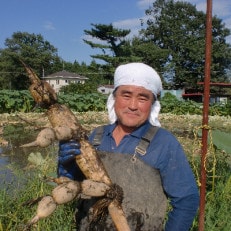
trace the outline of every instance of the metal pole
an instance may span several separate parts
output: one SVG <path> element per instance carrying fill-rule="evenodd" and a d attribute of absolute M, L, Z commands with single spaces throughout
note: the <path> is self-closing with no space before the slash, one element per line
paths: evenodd
<path fill-rule="evenodd" d="M 210 74 L 211 58 L 212 36 L 212 0 L 207 0 L 206 24 L 205 55 L 205 67 L 204 88 L 204 92 L 203 113 L 203 117 L 202 126 L 203 124 L 202 133 L 202 138 L 201 159 L 201 177 L 200 198 L 199 223 L 199 231 L 203 231 L 204 229 L 205 208 L 206 194 L 206 174 L 205 163 L 207 151 L 208 139 L 208 127 L 207 129 L 208 123 L 209 108 L 210 86 Z"/>

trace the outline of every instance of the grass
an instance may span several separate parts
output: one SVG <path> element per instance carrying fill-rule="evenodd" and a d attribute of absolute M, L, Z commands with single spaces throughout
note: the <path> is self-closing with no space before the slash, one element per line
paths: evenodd
<path fill-rule="evenodd" d="M 0 231 L 6 231 L 23 230 L 24 225 L 33 217 L 36 211 L 36 205 L 31 207 L 21 206 L 24 202 L 37 197 L 49 194 L 54 186 L 44 180 L 44 176 L 54 175 L 56 171 L 56 164 L 55 155 L 50 155 L 45 153 L 42 157 L 46 160 L 44 166 L 37 166 L 27 163 L 26 167 L 22 169 L 12 163 L 11 168 L 14 171 L 15 175 L 20 176 L 17 180 L 4 182 L 4 186 L 0 189 Z M 231 153 L 227 153 L 225 150 L 215 149 L 215 153 L 216 161 L 214 165 L 214 158 L 208 158 L 208 169 L 214 167 L 214 171 L 207 172 L 206 199 L 205 224 L 205 231 L 218 231 L 216 230 L 226 231 L 230 230 L 231 224 L 229 216 L 231 209 L 231 192 L 230 159 Z M 163 114 L 159 116 L 163 127 L 171 131 L 178 139 L 182 144 L 195 173 L 199 178 L 200 164 L 200 150 L 195 141 L 194 130 L 201 126 L 201 117 L 192 115 L 181 115 Z M 35 231 L 49 231 L 74 230 L 74 214 L 76 201 L 65 205 L 59 206 L 53 214 L 49 218 L 41 220 L 33 229 Z M 7 124 L 23 124 L 29 130 L 36 126 L 44 126 L 48 124 L 47 118 L 38 114 L 29 113 L 27 114 L 4 114 L 0 115 L 1 126 L 3 127 Z M 80 121 L 86 129 L 90 130 L 99 125 L 107 123 L 107 116 L 105 112 L 90 112 L 88 113 L 75 113 Z M 220 130 L 227 133 L 231 131 L 231 121 L 229 117 L 224 117 L 214 116 L 209 118 L 209 124 L 213 130 Z M 198 231 L 198 217 L 196 217 L 193 224 L 191 231 Z"/>
<path fill-rule="evenodd" d="M 5 182 L 5 186 L 0 192 L 0 231 L 24 230 L 26 224 L 36 213 L 36 202 L 34 206 L 30 206 L 24 205 L 24 203 L 42 196 L 50 194 L 54 186 L 43 177 L 53 175 L 56 170 L 56 165 L 54 159 L 50 156 L 46 156 L 43 165 L 35 165 L 33 169 L 31 169 L 25 173 L 25 169 L 17 169 L 13 166 L 10 167 L 15 170 L 16 170 L 15 174 L 18 176 L 17 181 L 19 182 Z M 74 221 L 75 201 L 66 205 L 60 205 L 56 210 L 50 217 L 49 219 L 44 219 L 38 222 L 38 223 L 32 230 L 42 231 L 46 230 L 49 231 L 58 230 L 70 231 L 74 225 Z M 25 178 L 27 179 L 25 182 Z"/>

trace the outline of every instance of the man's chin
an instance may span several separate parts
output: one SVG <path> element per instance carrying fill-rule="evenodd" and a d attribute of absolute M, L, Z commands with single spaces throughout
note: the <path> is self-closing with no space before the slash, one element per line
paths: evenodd
<path fill-rule="evenodd" d="M 141 125 L 141 123 L 139 122 L 129 121 L 125 121 L 124 120 L 123 125 L 131 129 L 135 129 Z"/>

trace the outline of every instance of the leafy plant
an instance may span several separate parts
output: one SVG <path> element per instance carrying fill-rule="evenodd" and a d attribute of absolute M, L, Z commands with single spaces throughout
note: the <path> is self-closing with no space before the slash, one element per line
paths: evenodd
<path fill-rule="evenodd" d="M 106 107 L 107 96 L 97 92 L 80 94 L 74 93 L 60 93 L 58 97 L 59 103 L 68 105 L 71 110 L 78 112 L 97 111 L 105 111 Z M 28 90 L 19 91 L 5 90 L 0 90 L 0 113 L 26 112 L 30 112 L 36 110 L 37 113 L 42 109 L 34 109 L 35 104 Z M 187 101 L 176 99 L 178 98 L 170 93 L 166 93 L 160 100 L 161 106 L 161 113 L 171 113 L 177 115 L 183 115 L 187 114 L 194 115 L 192 114 L 202 115 L 202 110 L 203 106 L 201 103 L 197 103 L 193 101 L 187 100 Z M 231 102 L 229 101 L 226 105 L 218 104 L 211 105 L 209 110 L 209 114 L 212 115 L 227 116 L 231 115 Z"/>
<path fill-rule="evenodd" d="M 27 112 L 31 111 L 34 104 L 33 100 L 29 92 L 30 91 L 25 90 L 21 91 L 9 90 L 1 90 L 0 93 L 0 113 L 9 113 L 18 111 L 21 112 Z"/>
<path fill-rule="evenodd" d="M 221 150 L 217 149 L 216 152 L 216 157 L 217 163 L 216 161 L 215 176 L 215 182 L 210 178 L 212 178 L 211 173 L 207 172 L 206 198 L 205 217 L 205 231 L 229 230 L 231 226 L 231 222 L 228 215 L 226 214 L 230 214 L 231 192 L 231 177 L 230 173 L 231 167 L 229 162 L 230 158 L 230 154 L 228 154 Z M 198 217 L 196 217 L 193 224 L 191 231 L 198 231 Z M 215 184 L 214 186 L 211 184 Z"/>
<path fill-rule="evenodd" d="M 103 111 L 105 110 L 106 102 L 107 97 L 105 95 L 98 93 L 90 93 L 88 94 L 80 94 L 82 95 L 76 94 L 71 94 L 67 95 L 61 94 L 59 96 L 59 102 L 63 104 L 65 104 L 71 108 L 72 110 L 80 112 L 93 111 Z"/>
<path fill-rule="evenodd" d="M 180 100 L 175 96 L 168 92 L 162 97 L 160 101 L 161 105 L 161 112 L 164 113 L 170 113 L 178 115 L 190 114 L 191 115 L 202 115 L 203 110 L 203 106 L 201 103 L 197 103 L 193 101 L 189 100 Z M 215 104 L 210 106 L 209 109 L 209 115 L 227 116 L 231 115 L 231 102 L 229 101 L 226 105 L 220 104 Z"/>

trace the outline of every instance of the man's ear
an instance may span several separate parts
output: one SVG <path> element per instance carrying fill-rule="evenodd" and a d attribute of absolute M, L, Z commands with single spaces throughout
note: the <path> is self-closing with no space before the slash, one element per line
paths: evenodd
<path fill-rule="evenodd" d="M 153 95 L 153 100 L 152 104 L 154 104 L 156 100 L 156 98 L 154 94 Z"/>
<path fill-rule="evenodd" d="M 116 96 L 116 92 L 118 88 L 117 86 L 113 92 L 113 96 L 115 97 Z"/>

